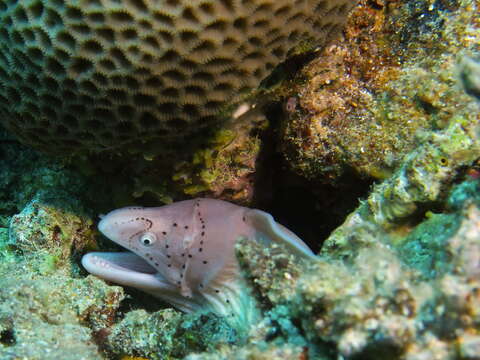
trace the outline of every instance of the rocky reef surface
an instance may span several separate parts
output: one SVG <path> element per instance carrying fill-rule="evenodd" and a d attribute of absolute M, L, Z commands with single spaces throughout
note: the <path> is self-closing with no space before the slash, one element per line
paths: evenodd
<path fill-rule="evenodd" d="M 478 115 L 469 108 L 470 101 L 458 83 L 458 62 L 465 56 L 479 54 L 478 5 L 475 1 L 411 1 L 405 2 L 383 1 L 362 1 L 349 18 L 344 39 L 330 45 L 317 58 L 304 68 L 285 90 L 286 102 L 296 102 L 296 107 L 287 112 L 281 136 L 281 148 L 291 167 L 297 172 L 309 178 L 320 178 L 325 182 L 338 182 L 342 175 L 352 173 L 365 177 L 381 179 L 388 177 L 410 151 L 424 140 L 417 138 L 421 133 L 440 129 L 446 126 L 453 113 L 473 121 L 478 120 Z"/>
<path fill-rule="evenodd" d="M 412 2 L 362 2 L 351 16 L 343 40 L 320 52 L 298 75 L 264 91 L 267 98 L 286 104 L 280 131 L 272 133 L 280 139 L 278 150 L 287 158 L 286 164 L 302 176 L 333 183 L 351 171 L 361 177 L 379 178 L 359 204 L 327 238 L 314 239 L 322 248 L 316 260 L 301 262 L 280 245 L 265 248 L 256 243 L 239 241 L 236 252 L 245 278 L 262 312 L 262 319 L 245 332 L 231 327 L 223 318 L 210 313 L 184 314 L 138 292 L 111 285 L 85 273 L 78 261 L 86 251 L 116 248 L 96 231 L 96 215 L 126 201 L 132 195 L 119 178 L 103 178 L 85 164 L 73 168 L 68 160 L 51 159 L 17 143 L 13 138 L 0 130 L 0 335 L 0 359 L 212 359 L 409 359 L 479 359 L 480 347 L 480 20 L 478 0 Z M 255 189 L 256 164 L 264 140 L 258 137 L 258 130 L 267 127 L 267 119 L 261 116 L 243 120 L 222 130 L 188 162 L 177 164 L 173 177 L 185 195 L 209 194 L 248 204 Z M 160 191 L 164 180 L 159 176 L 156 183 L 140 182 L 135 191 Z M 166 202 L 175 197 L 162 189 L 157 197 Z"/>

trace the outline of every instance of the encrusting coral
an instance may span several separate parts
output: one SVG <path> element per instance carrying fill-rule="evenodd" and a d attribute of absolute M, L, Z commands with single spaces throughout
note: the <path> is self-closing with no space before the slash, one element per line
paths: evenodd
<path fill-rule="evenodd" d="M 209 140 L 205 147 L 195 152 L 191 161 L 183 161 L 175 165 L 174 174 L 172 178 L 173 182 L 182 189 L 184 193 L 190 196 L 196 196 L 200 194 L 205 197 L 212 197 L 237 203 L 247 205 L 251 203 L 255 191 L 254 181 L 260 172 L 258 161 L 262 143 L 259 135 L 268 127 L 268 122 L 262 112 L 253 110 L 218 130 Z"/>
<path fill-rule="evenodd" d="M 317 261 L 301 264 L 296 262 L 278 247 L 260 248 L 253 243 L 241 242 L 236 246 L 240 262 L 265 314 L 264 322 L 251 332 L 268 334 L 281 343 L 302 344 L 308 348 L 308 355 L 314 358 L 359 358 L 380 359 L 384 358 L 413 360 L 424 359 L 477 359 L 480 340 L 478 336 L 478 268 L 480 249 L 480 185 L 476 161 L 480 156 L 480 123 L 453 113 L 441 129 L 423 135 L 420 145 L 405 156 L 404 163 L 396 169 L 392 176 L 374 187 L 370 195 L 325 242 Z M 467 106 L 473 117 L 480 113 L 478 103 L 469 102 Z"/>
<path fill-rule="evenodd" d="M 352 13 L 346 26 L 344 40 L 337 41 L 320 52 L 317 58 L 305 67 L 295 80 L 288 82 L 279 92 L 284 98 L 286 103 L 293 101 L 296 105 L 287 111 L 281 136 L 281 147 L 288 164 L 295 171 L 305 177 L 331 183 L 338 183 L 343 175 L 353 173 L 358 176 L 379 179 L 387 178 L 405 157 L 420 141 L 416 138 L 416 134 L 444 127 L 453 113 L 472 122 L 478 121 L 477 112 L 471 112 L 471 99 L 458 83 L 458 62 L 464 55 L 479 56 L 478 44 L 480 40 L 478 18 L 478 4 L 475 0 L 462 1 L 437 2 L 410 1 L 406 4 L 392 1 L 361 1 Z"/>
<path fill-rule="evenodd" d="M 396 233 L 405 230 L 401 225 L 415 220 L 416 216 L 421 216 L 427 206 L 444 201 L 449 187 L 463 168 L 471 165 L 480 155 L 479 127 L 478 122 L 473 122 L 454 115 L 446 129 L 432 133 L 424 139 L 424 143 L 406 157 L 405 161 L 392 177 L 375 186 L 368 198 L 346 220 L 343 225 L 336 229 L 324 244 L 322 251 L 332 256 L 344 256 L 351 253 L 358 246 L 362 247 L 369 243 L 370 236 L 364 236 L 366 232 L 378 231 Z M 471 109 L 478 114 L 478 108 Z M 365 223 L 371 228 L 364 227 Z"/>
<path fill-rule="evenodd" d="M 79 202 L 70 201 L 70 203 L 53 199 L 49 199 L 43 194 L 38 194 L 20 213 L 13 216 L 10 221 L 9 228 L 9 245 L 26 254 L 37 253 L 44 250 L 56 255 L 59 261 L 69 259 L 78 254 L 86 248 L 93 245 L 93 233 L 94 229 L 92 219 L 86 214 L 81 215 L 82 207 Z"/>
<path fill-rule="evenodd" d="M 352 229 L 365 240 L 364 246 L 359 246 L 346 257 L 326 252 L 317 261 L 300 265 L 279 248 L 258 248 L 256 244 L 241 242 L 237 247 L 242 266 L 265 311 L 265 322 L 256 329 L 280 338 L 290 344 L 303 344 L 308 347 L 309 357 L 330 359 L 332 353 L 347 358 L 365 357 L 371 359 L 405 359 L 409 360 L 428 359 L 476 359 L 480 338 L 477 334 L 479 320 L 478 305 L 480 237 L 480 182 L 468 179 L 451 189 L 448 198 L 443 200 L 445 214 L 432 215 L 415 227 L 415 231 L 399 239 L 380 231 L 366 232 L 377 225 L 371 220 L 358 220 L 358 226 Z M 438 217 L 432 225 L 433 216 Z"/>
<path fill-rule="evenodd" d="M 79 278 L 72 278 L 70 270 L 61 266 L 69 258 L 62 258 L 56 254 L 57 261 L 52 261 L 53 254 L 44 251 L 13 260 L 2 256 L 0 270 L 0 358 L 5 359 L 16 359 L 20 358 L 37 359 L 55 358 L 70 359 L 102 359 L 99 349 L 95 344 L 95 336 L 113 323 L 117 311 L 124 296 L 122 288 L 109 286 L 95 277 Z"/>
<path fill-rule="evenodd" d="M 21 145 L 9 134 L 2 128 L 0 128 L 0 167 L 2 170 L 0 173 L 0 214 L 11 214 L 21 211 L 32 198 L 41 192 L 45 195 L 63 192 L 68 192 L 69 196 L 75 196 L 84 195 L 89 193 L 89 188 L 82 177 L 63 163 L 55 161 Z M 100 199 L 97 194 L 96 199 Z"/>
<path fill-rule="evenodd" d="M 100 1 L 43 0 L 13 1 L 1 0 L 0 5 L 0 78 L 3 85 L 0 89 L 0 121 L 25 143 L 42 150 L 55 153 L 96 151 L 126 146 L 139 152 L 142 143 L 162 139 L 155 144 L 166 151 L 165 140 L 172 138 L 182 139 L 217 122 L 224 116 L 221 108 L 232 107 L 249 91 L 258 86 L 261 80 L 296 47 L 313 48 L 324 44 L 339 32 L 354 1 L 348 0 L 279 0 L 275 1 L 257 0 L 150 1 L 146 0 Z"/>

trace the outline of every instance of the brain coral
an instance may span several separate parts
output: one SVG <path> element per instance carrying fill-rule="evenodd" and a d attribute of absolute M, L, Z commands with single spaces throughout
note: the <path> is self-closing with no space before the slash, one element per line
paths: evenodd
<path fill-rule="evenodd" d="M 255 87 L 280 62 L 284 60 L 288 51 L 303 43 L 321 45 L 340 30 L 353 0 L 51 0 L 0 0 L 0 121 L 24 142 L 44 151 L 65 153 L 116 147 L 136 140 L 165 139 L 187 136 L 218 121 L 222 106 L 239 100 L 241 94 Z"/>

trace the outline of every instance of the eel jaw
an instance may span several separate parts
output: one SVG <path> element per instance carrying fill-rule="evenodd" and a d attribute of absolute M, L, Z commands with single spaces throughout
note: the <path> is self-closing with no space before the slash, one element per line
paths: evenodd
<path fill-rule="evenodd" d="M 165 301 L 170 304 L 187 313 L 203 309 L 202 299 L 195 297 L 190 299 L 181 296 L 177 287 L 170 283 L 157 272 L 157 270 L 150 265 L 142 258 L 131 252 L 92 252 L 83 256 L 81 261 L 84 268 L 91 274 L 103 279 L 120 285 L 132 287 L 141 290 Z"/>
<path fill-rule="evenodd" d="M 144 260 L 135 254 L 130 252 L 94 252 L 86 254 L 82 258 L 82 265 L 88 272 L 101 278 L 120 285 L 129 286 L 145 290 L 148 290 L 165 286 L 163 279 L 158 277 L 158 272 Z"/>

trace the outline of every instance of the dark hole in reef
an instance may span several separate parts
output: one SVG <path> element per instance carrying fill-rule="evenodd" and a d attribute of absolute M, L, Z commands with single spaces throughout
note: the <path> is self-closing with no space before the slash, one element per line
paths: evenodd
<path fill-rule="evenodd" d="M 138 22 L 138 23 L 140 27 L 141 28 L 145 30 L 147 30 L 147 31 L 152 29 L 152 26 L 149 21 L 145 20 L 142 20 Z"/>
<path fill-rule="evenodd" d="M 88 19 L 93 22 L 98 23 L 103 23 L 105 20 L 105 18 L 103 14 L 99 12 L 94 12 L 96 13 L 91 13 L 88 15 Z"/>
<path fill-rule="evenodd" d="M 115 65 L 112 61 L 108 59 L 104 59 L 99 62 L 100 66 L 104 68 L 104 69 L 108 71 L 112 71 L 116 69 Z"/>
<path fill-rule="evenodd" d="M 116 60 L 116 61 L 121 67 L 125 68 L 129 68 L 131 65 L 130 61 L 129 61 L 121 50 L 117 48 L 114 48 L 110 50 L 110 54 L 112 58 Z"/>
<path fill-rule="evenodd" d="M 417 204 L 417 208 L 414 213 L 396 222 L 396 224 L 409 226 L 407 228 L 413 228 L 417 226 L 428 219 L 428 213 L 445 213 L 445 205 L 441 202 L 427 202 L 422 204 Z"/>
<path fill-rule="evenodd" d="M 78 8 L 72 7 L 68 7 L 66 11 L 66 16 L 71 19 L 74 20 L 82 20 L 83 16 L 82 11 Z"/>
<path fill-rule="evenodd" d="M 156 99 L 154 96 L 146 94 L 140 93 L 139 94 L 135 94 L 133 97 L 133 102 L 134 100 L 135 105 L 144 107 L 145 106 L 154 106 L 156 103 Z"/>
<path fill-rule="evenodd" d="M 15 14 L 14 15 L 17 21 L 22 23 L 26 23 L 28 22 L 28 18 L 26 13 L 25 12 L 23 8 L 19 7 L 15 12 Z"/>
<path fill-rule="evenodd" d="M 118 107 L 117 113 L 121 119 L 127 120 L 130 121 L 135 115 L 135 108 L 129 105 L 122 105 Z"/>
<path fill-rule="evenodd" d="M 134 77 L 130 76 L 125 76 L 124 78 L 124 82 L 127 87 L 131 90 L 133 91 L 138 89 L 140 85 L 138 81 Z"/>
<path fill-rule="evenodd" d="M 220 0 L 219 2 L 228 10 L 232 12 L 234 11 L 234 4 L 233 0 Z"/>
<path fill-rule="evenodd" d="M 155 116 L 155 115 L 149 112 L 145 112 L 141 115 L 140 119 L 140 123 L 141 123 L 143 127 L 148 128 L 154 127 L 158 125 L 158 120 Z"/>
<path fill-rule="evenodd" d="M 173 36 L 169 33 L 165 31 L 159 31 L 159 33 L 158 33 L 165 43 L 170 44 L 174 40 Z"/>
<path fill-rule="evenodd" d="M 358 354 L 349 359 L 356 360 L 373 360 L 392 359 L 396 358 L 401 355 L 401 351 L 398 346 L 394 344 L 392 340 L 381 339 L 374 342 Z"/>
<path fill-rule="evenodd" d="M 106 28 L 101 28 L 96 30 L 96 34 L 100 37 L 109 42 L 112 43 L 115 41 L 115 34 L 112 29 Z"/>
<path fill-rule="evenodd" d="M 190 8 L 186 8 L 183 12 L 182 17 L 190 22 L 194 23 L 198 23 L 199 21 L 195 15 Z"/>
<path fill-rule="evenodd" d="M 125 11 L 115 11 L 110 14 L 111 18 L 115 21 L 119 22 L 120 23 L 129 23 L 134 21 L 133 17 Z"/>
<path fill-rule="evenodd" d="M 292 56 L 288 58 L 283 62 L 276 66 L 266 78 L 261 81 L 260 88 L 269 88 L 275 85 L 284 80 L 289 80 L 293 78 L 297 72 L 299 70 L 305 65 L 309 62 L 314 59 L 315 55 L 313 52 Z"/>
<path fill-rule="evenodd" d="M 213 82 L 214 78 L 210 73 L 204 72 L 198 72 L 193 75 L 193 79 L 198 81 L 202 81 L 208 83 Z"/>
<path fill-rule="evenodd" d="M 427 114 L 432 115 L 437 114 L 439 111 L 439 109 L 429 102 L 417 96 L 415 99 L 419 107 L 423 109 Z"/>
<path fill-rule="evenodd" d="M 132 7 L 134 7 L 138 10 L 142 12 L 146 12 L 148 11 L 148 7 L 147 6 L 144 2 L 143 0 L 130 0 L 129 3 Z"/>
<path fill-rule="evenodd" d="M 119 103 L 123 103 L 127 101 L 128 97 L 128 95 L 126 91 L 122 89 L 118 89 L 114 88 L 115 89 L 111 89 L 107 90 L 107 96 L 114 100 L 115 102 Z"/>
<path fill-rule="evenodd" d="M 161 25 L 173 28 L 174 27 L 174 23 L 172 18 L 171 17 L 161 13 L 157 12 L 156 11 L 153 15 L 155 20 Z"/>
<path fill-rule="evenodd" d="M 120 122 L 115 128 L 116 131 L 123 134 L 128 134 L 134 131 L 135 129 L 131 122 Z"/>
<path fill-rule="evenodd" d="M 153 312 L 161 310 L 167 308 L 171 308 L 170 304 L 162 302 L 162 300 L 154 297 L 136 289 L 128 287 L 129 288 L 124 288 L 127 295 L 131 295 L 124 300 L 122 302 L 116 314 L 125 314 L 133 310 L 141 309 L 149 312 Z"/>
<path fill-rule="evenodd" d="M 373 0 L 369 0 L 367 3 L 369 7 L 370 7 L 376 10 L 382 10 L 384 6 L 382 3 L 379 3 Z M 346 9 L 346 8 L 343 4 L 338 11 L 345 11 Z"/>
<path fill-rule="evenodd" d="M 193 49 L 193 52 L 210 52 L 215 50 L 215 45 L 213 42 L 206 40 L 204 41 L 203 41 Z"/>
<path fill-rule="evenodd" d="M 359 204 L 359 200 L 367 195 L 371 185 L 372 180 L 363 180 L 352 174 L 347 174 L 334 185 L 321 183 L 321 179 L 312 182 L 294 173 L 285 162 L 282 155 L 275 151 L 276 147 L 275 140 L 277 136 L 268 131 L 263 134 L 263 147 L 258 160 L 260 165 L 258 169 L 255 184 L 254 206 L 270 213 L 278 222 L 291 230 L 309 245 L 316 254 L 320 250 L 323 242 L 335 228 L 342 224 L 348 214 L 354 210 Z M 279 128 L 275 124 L 282 116 L 282 109 L 280 104 L 274 104 L 267 107 L 266 114 L 273 130 Z"/>
<path fill-rule="evenodd" d="M 51 58 L 47 58 L 46 63 L 46 68 L 50 71 L 57 76 L 61 76 L 65 74 L 65 68 L 55 59 Z"/>
<path fill-rule="evenodd" d="M 114 115 L 112 111 L 108 109 L 102 108 L 95 108 L 93 112 L 93 116 L 96 120 L 101 122 L 103 121 L 108 122 L 114 119 Z"/>
<path fill-rule="evenodd" d="M 72 25 L 71 27 L 73 30 L 74 31 L 80 35 L 89 35 L 90 33 L 90 29 L 87 25 L 81 24 L 74 24 L 76 25 Z"/>
<path fill-rule="evenodd" d="M 174 70 L 170 70 L 163 73 L 162 76 L 163 77 L 167 79 L 179 82 L 183 82 L 186 80 L 186 76 L 182 73 L 180 71 Z"/>
<path fill-rule="evenodd" d="M 205 30 L 210 30 L 224 32 L 227 30 L 228 26 L 226 22 L 222 20 L 217 20 L 206 27 Z"/>
<path fill-rule="evenodd" d="M 205 89 L 199 86 L 193 85 L 189 86 L 187 86 L 184 88 L 185 92 L 185 94 L 190 95 L 194 95 L 200 97 L 202 97 L 206 95 L 206 93 Z M 219 90 L 221 90 L 220 88 Z"/>
<path fill-rule="evenodd" d="M 101 54 L 103 51 L 103 49 L 100 43 L 95 40 L 87 40 L 83 45 L 83 49 L 88 52 L 94 55 L 97 54 Z"/>
<path fill-rule="evenodd" d="M 88 71 L 93 68 L 93 63 L 89 60 L 85 58 L 75 58 L 71 67 L 71 69 L 77 76 L 82 74 Z"/>
<path fill-rule="evenodd" d="M 209 15 L 213 15 L 214 13 L 214 9 L 212 5 L 208 3 L 203 3 L 205 4 L 201 4 L 199 8 L 206 14 Z"/>
<path fill-rule="evenodd" d="M 186 43 L 190 43 L 196 40 L 197 40 L 197 36 L 196 32 L 188 30 L 185 30 L 180 33 L 180 37 L 182 41 Z"/>
<path fill-rule="evenodd" d="M 104 75 L 100 73 L 97 72 L 92 75 L 93 82 L 94 81 L 102 85 L 102 86 L 106 86 L 108 83 L 108 78 Z"/>
<path fill-rule="evenodd" d="M 61 32 L 57 34 L 57 41 L 66 46 L 70 49 L 74 49 L 76 44 L 76 40 L 69 34 L 65 32 Z"/>
<path fill-rule="evenodd" d="M 149 45 L 154 48 L 158 48 L 159 46 L 159 45 L 155 37 L 151 36 L 148 36 L 143 39 L 143 42 Z"/>
<path fill-rule="evenodd" d="M 167 0 L 166 3 L 168 5 L 172 7 L 176 7 L 179 6 L 180 2 L 179 0 Z"/>
<path fill-rule="evenodd" d="M 162 56 L 162 60 L 166 62 L 175 62 L 179 60 L 180 59 L 180 55 L 176 52 L 173 50 L 169 50 Z"/>
<path fill-rule="evenodd" d="M 59 60 L 63 63 L 66 63 L 70 61 L 70 53 L 64 50 L 59 48 L 55 48 L 54 50 L 54 54 L 58 60 Z"/>
<path fill-rule="evenodd" d="M 162 86 L 163 82 L 160 78 L 156 76 L 152 76 L 145 81 L 145 85 L 150 87 L 157 88 L 161 86 Z"/>
<path fill-rule="evenodd" d="M 177 98 L 179 95 L 179 93 L 177 89 L 173 88 L 167 88 L 161 92 L 162 96 L 169 97 Z"/>
<path fill-rule="evenodd" d="M 359 205 L 358 199 L 365 195 L 371 184 L 351 177 L 349 182 L 336 186 L 310 182 L 284 169 L 276 169 L 274 178 L 282 181 L 276 181 L 272 190 L 273 196 L 268 210 L 278 222 L 288 227 L 310 246 L 312 250 L 316 253 L 320 250 L 323 242 L 335 228 L 342 224 L 346 216 Z"/>
<path fill-rule="evenodd" d="M 85 80 L 80 83 L 80 85 L 81 89 L 89 93 L 89 94 L 94 96 L 98 94 L 99 92 L 98 88 L 96 87 L 94 83 L 88 80 Z"/>
<path fill-rule="evenodd" d="M 137 38 L 138 36 L 138 34 L 136 30 L 134 29 L 127 29 L 122 32 L 122 35 L 125 40 L 132 40 Z"/>
<path fill-rule="evenodd" d="M 6 329 L 0 332 L 0 343 L 6 346 L 10 346 L 15 344 L 16 342 L 14 331 L 15 330 L 8 328 L 10 329 Z"/>

